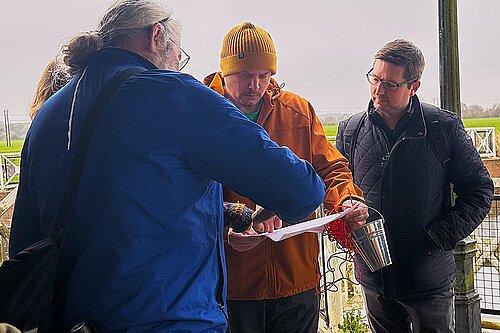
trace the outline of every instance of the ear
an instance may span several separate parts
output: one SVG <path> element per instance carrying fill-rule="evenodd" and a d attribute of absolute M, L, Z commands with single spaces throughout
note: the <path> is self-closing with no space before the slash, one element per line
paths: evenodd
<path fill-rule="evenodd" d="M 148 46 L 150 51 L 154 53 L 163 48 L 164 48 L 165 41 L 163 35 L 163 27 L 160 22 L 159 24 L 158 22 L 153 24 L 148 35 Z"/>
<path fill-rule="evenodd" d="M 413 96 L 417 93 L 416 92 L 420 86 L 421 85 L 421 81 L 419 80 L 415 82 L 412 86 L 410 90 L 410 95 Z"/>

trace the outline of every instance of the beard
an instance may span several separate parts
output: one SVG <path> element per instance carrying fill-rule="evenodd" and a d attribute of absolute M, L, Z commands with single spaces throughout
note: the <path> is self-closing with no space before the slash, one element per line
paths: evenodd
<path fill-rule="evenodd" d="M 173 53 L 175 53 L 173 49 L 171 47 L 170 49 L 165 51 L 164 55 L 163 55 L 161 63 L 162 63 L 162 68 L 160 69 L 164 69 L 174 71 L 179 71 L 179 61 L 178 56 Z"/>

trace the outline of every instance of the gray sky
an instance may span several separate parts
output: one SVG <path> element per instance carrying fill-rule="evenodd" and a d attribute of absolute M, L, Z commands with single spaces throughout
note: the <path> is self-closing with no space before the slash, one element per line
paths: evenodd
<path fill-rule="evenodd" d="M 256 0 L 252 1 L 232 0 L 171 0 L 167 2 L 174 11 L 174 15 L 183 22 L 183 48 L 193 57 L 184 71 L 201 80 L 211 72 L 219 70 L 219 53 L 223 36 L 232 27 L 244 21 L 251 21 L 268 31 L 274 39 L 278 55 L 278 71 L 275 77 L 278 81 L 286 83 L 285 89 L 295 92 L 310 100 L 319 114 L 335 111 L 353 112 L 364 109 L 369 99 L 368 85 L 364 75 L 371 66 L 373 54 L 387 41 L 400 37 L 409 39 L 422 49 L 427 63 L 418 95 L 423 101 L 432 102 L 439 96 L 437 0 L 353 0 L 349 1 L 327 0 Z M 9 109 L 11 121 L 28 120 L 27 109 L 40 73 L 65 40 L 78 32 L 92 29 L 110 2 L 101 0 L 0 0 L 0 105 L 0 109 Z M 500 32 L 500 0 L 458 0 L 461 91 L 462 103 L 489 106 L 500 101 L 499 81 L 500 77 L 500 45 L 498 36 Z"/>

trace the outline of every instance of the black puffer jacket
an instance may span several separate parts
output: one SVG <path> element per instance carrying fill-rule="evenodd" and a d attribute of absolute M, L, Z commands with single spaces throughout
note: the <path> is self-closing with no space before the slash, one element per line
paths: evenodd
<path fill-rule="evenodd" d="M 353 157 L 354 180 L 363 190 L 366 203 L 380 211 L 385 219 L 385 226 L 393 264 L 376 272 L 372 273 L 359 256 L 356 261 L 359 266 L 358 274 L 361 284 L 377 291 L 389 298 L 417 297 L 451 288 L 455 279 L 455 268 L 452 250 L 458 241 L 466 237 L 480 224 L 490 208 L 493 195 L 492 180 L 457 115 L 428 104 L 421 104 L 415 95 L 412 99 L 412 111 L 406 124 L 391 150 L 382 127 L 382 119 L 370 104 L 357 139 Z M 434 152 L 424 117 L 431 108 L 442 113 L 442 119 L 449 144 L 450 164 L 445 168 Z M 346 121 L 339 124 L 336 146 L 345 155 L 343 140 Z M 449 187 L 451 182 L 457 196 L 453 208 L 450 204 Z"/>

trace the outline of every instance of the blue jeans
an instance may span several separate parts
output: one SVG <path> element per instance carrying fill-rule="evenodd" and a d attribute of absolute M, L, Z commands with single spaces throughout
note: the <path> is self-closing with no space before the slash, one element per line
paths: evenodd
<path fill-rule="evenodd" d="M 373 290 L 363 287 L 363 291 L 369 324 L 373 333 L 397 333 L 401 332 L 424 333 L 455 333 L 454 322 L 455 315 L 454 310 L 454 298 L 453 289 L 419 298 L 409 299 L 400 299 L 388 300 Z"/>

